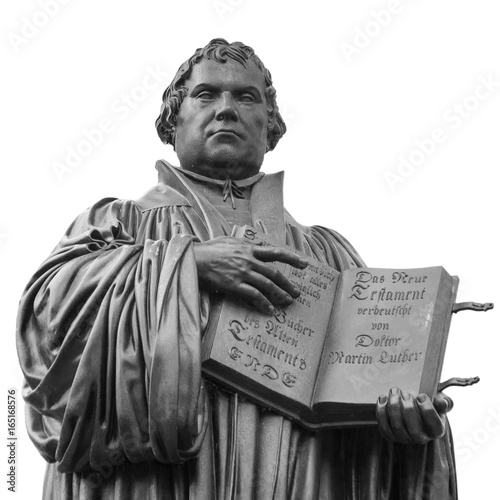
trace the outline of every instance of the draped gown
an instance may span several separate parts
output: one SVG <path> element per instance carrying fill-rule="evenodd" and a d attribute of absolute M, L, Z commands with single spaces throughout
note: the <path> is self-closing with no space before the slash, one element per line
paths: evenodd
<path fill-rule="evenodd" d="M 30 281 L 21 300 L 18 322 L 18 352 L 25 378 L 24 397 L 26 402 L 28 434 L 48 464 L 43 491 L 44 499 L 89 499 L 143 500 L 147 499 L 336 500 L 456 499 L 456 480 L 453 447 L 449 427 L 442 438 L 423 445 L 406 445 L 386 442 L 375 427 L 311 432 L 268 410 L 204 381 L 200 366 L 200 342 L 210 314 L 210 295 L 199 290 L 192 243 L 230 234 L 230 225 L 186 175 L 160 160 L 158 185 L 137 201 L 105 198 L 76 218 L 60 242 Z M 282 208 L 282 174 L 264 175 L 251 187 L 250 214 L 252 225 L 301 251 L 339 270 L 364 265 L 356 252 L 342 236 L 321 226 L 303 227 Z"/>

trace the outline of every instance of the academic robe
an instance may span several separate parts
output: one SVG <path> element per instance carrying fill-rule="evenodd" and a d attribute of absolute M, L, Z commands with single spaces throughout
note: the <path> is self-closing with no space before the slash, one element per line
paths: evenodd
<path fill-rule="evenodd" d="M 21 300 L 18 324 L 18 353 L 26 381 L 24 390 L 29 436 L 48 463 L 44 487 L 44 499 L 96 499 L 143 500 L 150 499 L 335 500 L 456 499 L 456 480 L 453 447 L 449 428 L 443 438 L 421 445 L 392 444 L 382 439 L 376 427 L 311 432 L 270 411 L 204 381 L 200 367 L 200 344 L 210 311 L 210 295 L 199 290 L 192 243 L 230 234 L 230 226 L 187 177 L 164 162 L 158 162 L 159 184 L 139 200 L 103 199 L 78 217 L 29 283 Z M 338 233 L 319 226 L 303 227 L 282 208 L 282 174 L 266 175 L 251 188 L 251 224 L 295 248 L 339 270 L 364 265 L 353 247 Z"/>

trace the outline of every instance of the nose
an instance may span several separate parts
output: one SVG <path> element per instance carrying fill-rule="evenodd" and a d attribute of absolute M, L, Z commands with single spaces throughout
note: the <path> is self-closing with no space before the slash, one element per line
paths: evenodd
<path fill-rule="evenodd" d="M 238 121 L 238 115 L 233 98 L 230 92 L 222 92 L 221 97 L 218 108 L 216 111 L 216 120 L 221 121 L 229 120 L 234 121 Z"/>

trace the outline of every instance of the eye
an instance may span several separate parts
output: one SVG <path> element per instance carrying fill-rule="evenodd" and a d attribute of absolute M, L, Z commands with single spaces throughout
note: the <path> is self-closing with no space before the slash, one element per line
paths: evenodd
<path fill-rule="evenodd" d="M 214 95 L 211 91 L 205 90 L 203 91 L 201 91 L 196 97 L 204 101 L 209 101 L 214 99 Z"/>
<path fill-rule="evenodd" d="M 238 100 L 243 103 L 252 103 L 256 102 L 256 100 L 253 95 L 249 94 L 250 93 L 246 93 L 239 96 Z"/>

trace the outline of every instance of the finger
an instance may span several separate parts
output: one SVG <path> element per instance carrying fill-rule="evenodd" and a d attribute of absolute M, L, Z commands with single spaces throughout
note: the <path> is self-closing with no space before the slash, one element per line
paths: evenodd
<path fill-rule="evenodd" d="M 436 439 L 442 437 L 445 431 L 445 428 L 442 419 L 434 407 L 428 396 L 424 394 L 420 394 L 416 399 L 417 404 L 421 415 L 424 428 L 427 434 L 430 439 Z"/>
<path fill-rule="evenodd" d="M 253 271 L 251 271 L 246 278 L 246 283 L 252 286 L 261 292 L 271 303 L 279 305 L 288 305 L 292 303 L 293 299 L 291 295 L 278 286 L 272 281 L 263 275 Z"/>
<path fill-rule="evenodd" d="M 235 293 L 241 298 L 252 304 L 258 310 L 264 314 L 273 314 L 275 310 L 271 302 L 258 290 L 252 286 L 246 283 L 242 283 L 235 289 Z"/>
<path fill-rule="evenodd" d="M 253 255 L 258 259 L 265 262 L 273 262 L 277 261 L 292 265 L 294 267 L 303 269 L 303 268 L 307 267 L 308 263 L 304 258 L 290 251 L 283 248 L 268 246 L 261 247 L 253 247 Z"/>
<path fill-rule="evenodd" d="M 251 245 L 260 246 L 264 245 L 263 239 L 257 239 L 251 240 L 247 238 L 242 238 L 231 236 L 220 236 L 208 241 L 215 242 L 233 245 L 241 245 L 243 241 L 243 243 Z"/>
<path fill-rule="evenodd" d="M 376 407 L 376 414 L 378 425 L 379 431 L 383 438 L 389 441 L 394 441 L 394 437 L 390 423 L 387 407 L 388 400 L 387 396 L 379 396 Z"/>
<path fill-rule="evenodd" d="M 419 444 L 424 444 L 429 441 L 429 438 L 423 424 L 419 408 L 414 397 L 412 397 L 408 392 L 402 392 L 402 407 L 405 424 L 412 443 Z"/>
<path fill-rule="evenodd" d="M 410 443 L 411 439 L 407 431 L 403 414 L 402 399 L 402 395 L 400 389 L 396 388 L 391 388 L 389 395 L 388 404 L 387 406 L 391 425 L 396 441 L 402 443 Z"/>
<path fill-rule="evenodd" d="M 252 266 L 253 271 L 259 273 L 267 278 L 293 298 L 297 298 L 300 294 L 300 290 L 293 285 L 279 270 L 275 268 L 258 261 Z"/>
<path fill-rule="evenodd" d="M 447 395 L 442 392 L 438 392 L 435 397 L 433 403 L 434 407 L 439 414 L 444 415 L 450 411 L 451 411 L 454 405 L 453 400 Z"/>

